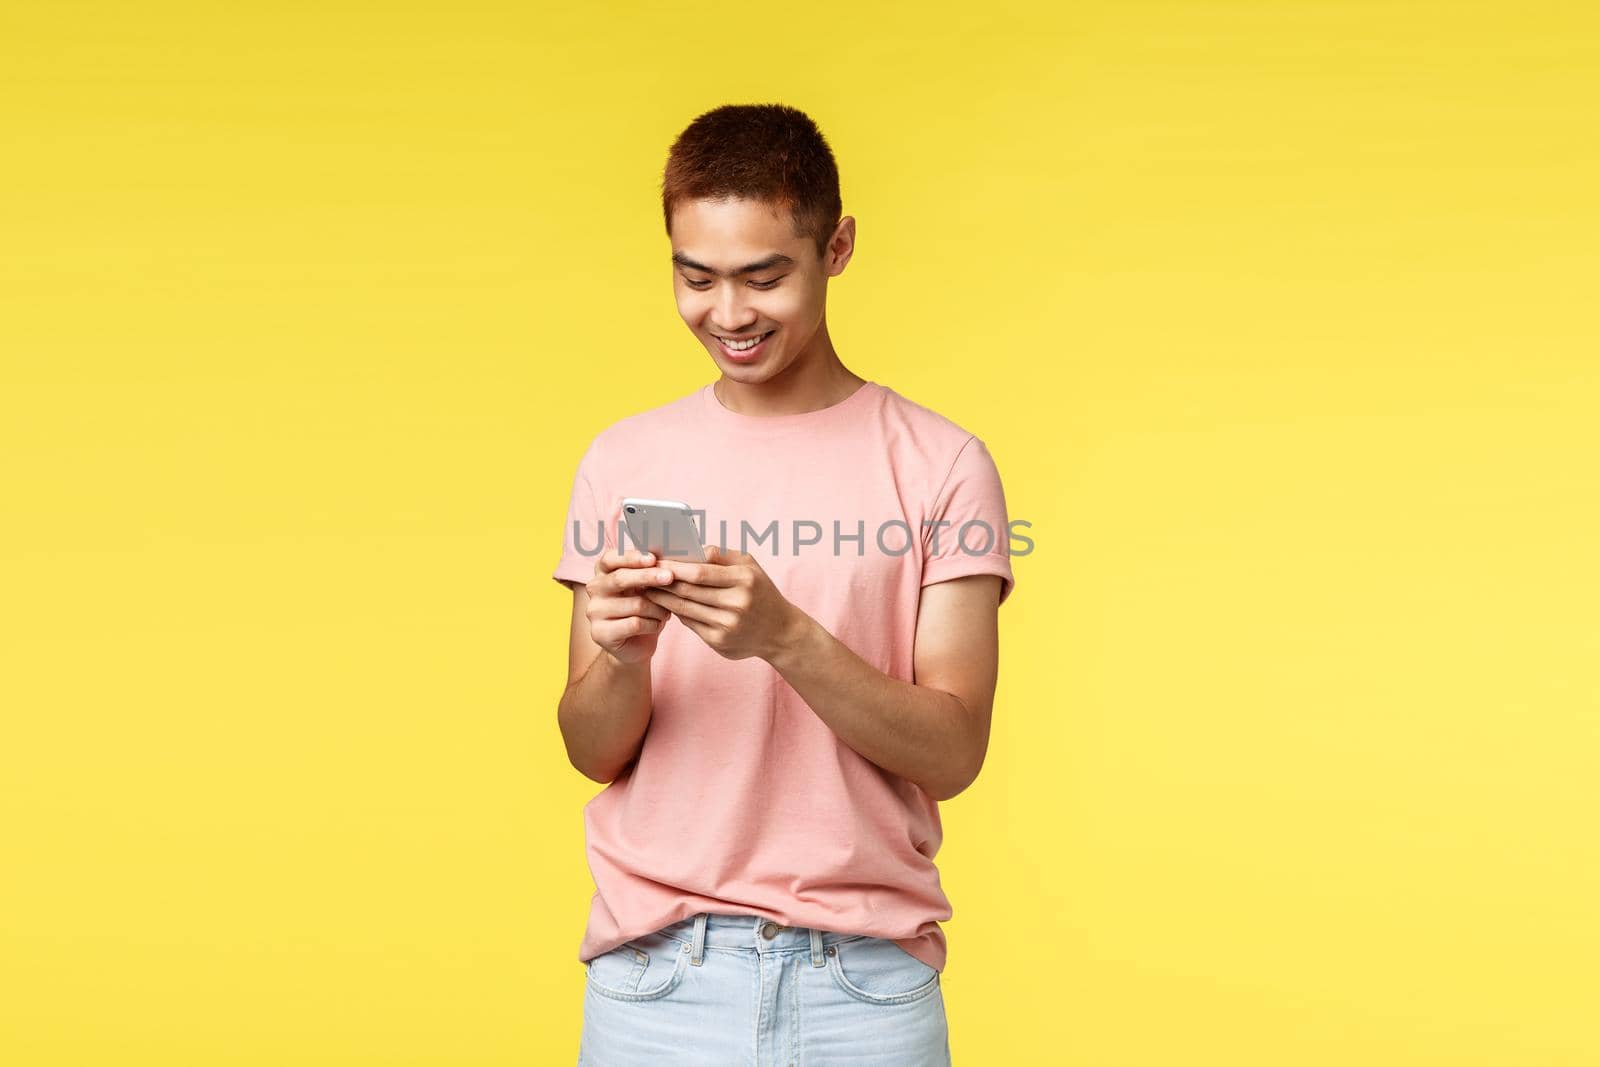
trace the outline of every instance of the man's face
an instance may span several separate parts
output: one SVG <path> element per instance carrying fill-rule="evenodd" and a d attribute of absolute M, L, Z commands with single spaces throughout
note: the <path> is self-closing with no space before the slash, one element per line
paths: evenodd
<path fill-rule="evenodd" d="M 827 278 L 844 267 L 830 245 L 830 265 L 820 261 L 812 238 L 794 235 L 789 213 L 764 202 L 748 200 L 693 200 L 675 207 L 672 228 L 674 291 L 680 316 L 706 347 L 725 376 L 747 382 L 767 381 L 798 360 L 815 336 L 824 314 Z"/>

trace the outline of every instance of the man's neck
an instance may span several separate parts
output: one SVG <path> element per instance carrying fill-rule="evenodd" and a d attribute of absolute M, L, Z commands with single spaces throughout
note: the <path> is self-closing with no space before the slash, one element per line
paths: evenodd
<path fill-rule="evenodd" d="M 763 417 L 805 413 L 831 407 L 852 395 L 866 381 L 846 368 L 836 357 L 814 369 L 791 367 L 774 379 L 765 382 L 746 384 L 722 377 L 713 386 L 714 395 L 722 406 L 740 415 Z"/>

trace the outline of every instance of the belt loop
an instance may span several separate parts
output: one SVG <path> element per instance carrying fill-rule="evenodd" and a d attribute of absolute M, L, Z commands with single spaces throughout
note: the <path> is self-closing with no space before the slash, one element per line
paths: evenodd
<path fill-rule="evenodd" d="M 809 932 L 812 961 L 814 967 L 824 966 L 822 939 L 821 931 L 812 927 Z"/>
<path fill-rule="evenodd" d="M 698 967 L 703 964 L 708 914 L 703 912 L 696 915 L 693 931 L 691 957 L 691 964 Z"/>

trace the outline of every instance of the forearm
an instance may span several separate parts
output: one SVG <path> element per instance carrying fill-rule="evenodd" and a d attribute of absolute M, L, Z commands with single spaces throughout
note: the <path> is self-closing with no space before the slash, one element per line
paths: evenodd
<path fill-rule="evenodd" d="M 565 689 L 558 708 L 558 720 L 571 764 L 587 777 L 604 784 L 614 780 L 637 755 L 650 720 L 653 705 L 650 659 L 634 664 L 624 664 L 603 649 L 586 672 Z"/>
<path fill-rule="evenodd" d="M 806 613 L 798 611 L 785 640 L 766 659 L 838 737 L 859 754 L 885 770 L 913 782 L 938 801 L 950 798 L 965 788 L 975 775 L 971 756 L 978 748 L 973 717 L 954 694 L 895 679 L 873 667 Z"/>

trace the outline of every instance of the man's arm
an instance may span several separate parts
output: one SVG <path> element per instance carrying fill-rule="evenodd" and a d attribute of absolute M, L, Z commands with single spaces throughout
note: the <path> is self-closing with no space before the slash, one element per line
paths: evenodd
<path fill-rule="evenodd" d="M 571 764 L 587 777 L 602 784 L 612 782 L 637 756 L 651 717 L 653 705 L 650 659 L 625 664 L 591 640 L 588 616 L 589 592 L 584 584 L 570 583 L 574 596 L 569 645 L 569 679 L 558 706 L 558 722 Z"/>
<path fill-rule="evenodd" d="M 998 669 L 998 605 L 1001 577 L 990 574 L 974 574 L 932 584 L 922 589 L 915 635 L 914 684 L 892 678 L 868 664 L 809 615 L 797 610 L 787 639 L 765 657 L 827 725 L 851 748 L 884 769 L 912 781 L 939 802 L 961 793 L 977 776 L 986 756 Z"/>

